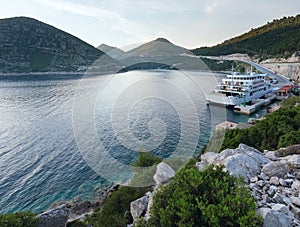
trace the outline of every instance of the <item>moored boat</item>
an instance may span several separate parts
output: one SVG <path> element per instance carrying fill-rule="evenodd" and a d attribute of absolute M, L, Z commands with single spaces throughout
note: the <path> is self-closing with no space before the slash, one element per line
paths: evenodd
<path fill-rule="evenodd" d="M 266 80 L 266 74 L 259 74 L 252 72 L 248 74 L 241 74 L 234 72 L 232 74 L 228 75 L 224 78 L 222 80 L 218 85 L 214 92 L 210 94 L 208 94 L 206 98 L 209 103 L 218 104 L 228 106 L 234 106 L 248 103 L 254 100 L 262 97 L 272 92 L 273 90 L 270 82 Z"/>

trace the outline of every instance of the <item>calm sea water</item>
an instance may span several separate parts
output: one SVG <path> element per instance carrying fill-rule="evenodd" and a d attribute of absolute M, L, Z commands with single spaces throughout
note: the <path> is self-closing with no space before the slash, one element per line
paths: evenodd
<path fill-rule="evenodd" d="M 99 169 L 92 163 L 100 147 L 111 157 L 119 163 L 126 165 L 135 160 L 137 154 L 136 150 L 141 148 L 166 158 L 172 156 L 178 148 L 182 154 L 189 151 L 189 155 L 195 155 L 207 141 L 215 124 L 224 120 L 238 121 L 246 122 L 248 117 L 235 114 L 222 108 L 215 108 L 213 113 L 206 104 L 204 93 L 213 86 L 212 75 L 206 73 L 194 72 L 184 73 L 177 71 L 136 71 L 123 74 L 85 77 L 76 75 L 42 75 L 4 76 L 0 77 L 0 213 L 28 210 L 38 212 L 45 209 L 55 202 L 62 200 L 70 200 L 76 197 L 84 199 L 93 199 L 98 189 L 109 183 L 106 179 L 115 175 L 112 169 Z M 120 180 L 121 176 L 116 170 L 116 179 Z M 106 171 L 111 173 L 107 178 Z"/>

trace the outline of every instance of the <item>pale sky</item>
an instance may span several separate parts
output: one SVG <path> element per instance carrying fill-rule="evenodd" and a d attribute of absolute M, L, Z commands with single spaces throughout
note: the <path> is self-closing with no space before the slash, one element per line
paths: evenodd
<path fill-rule="evenodd" d="M 300 1 L 296 0 L 146 0 L 44 0 L 0 0 L 0 18 L 4 18 L 18 16 L 26 16 L 34 18 L 54 26 L 80 38 L 94 46 L 97 46 L 103 43 L 121 48 L 136 43 L 144 43 L 150 41 L 159 37 L 163 37 L 178 45 L 188 48 L 193 48 L 218 44 L 225 40 L 241 34 L 266 23 L 276 18 L 278 19 L 284 16 L 294 16 L 300 13 Z"/>

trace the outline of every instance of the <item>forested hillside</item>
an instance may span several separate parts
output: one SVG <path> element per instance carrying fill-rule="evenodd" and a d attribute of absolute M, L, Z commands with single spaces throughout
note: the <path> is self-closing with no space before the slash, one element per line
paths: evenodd
<path fill-rule="evenodd" d="M 281 104 L 281 108 L 273 113 L 269 115 L 263 120 L 256 123 L 253 127 L 245 129 L 235 129 L 226 131 L 225 137 L 220 150 L 223 150 L 227 148 L 235 148 L 241 143 L 254 147 L 260 150 L 274 150 L 291 145 L 300 143 L 300 108 L 299 104 L 300 100 L 299 96 L 294 96 L 284 100 Z"/>
<path fill-rule="evenodd" d="M 284 17 L 281 19 L 276 19 L 271 22 L 269 22 L 265 25 L 258 28 L 252 29 L 248 32 L 244 34 L 234 38 L 227 40 L 222 43 L 212 47 L 203 47 L 192 50 L 193 53 L 197 55 L 208 55 L 210 56 L 227 55 L 235 53 L 244 53 L 249 55 L 263 58 L 272 57 L 288 57 L 300 50 L 300 15 L 293 17 Z"/>

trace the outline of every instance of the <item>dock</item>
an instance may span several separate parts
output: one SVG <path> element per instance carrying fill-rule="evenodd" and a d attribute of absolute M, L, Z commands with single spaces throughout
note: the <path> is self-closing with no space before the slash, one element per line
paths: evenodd
<path fill-rule="evenodd" d="M 256 100 L 252 102 L 252 105 L 240 105 L 234 106 L 234 112 L 244 114 L 249 115 L 253 113 L 259 109 L 260 107 L 268 105 L 274 100 L 276 99 L 276 95 L 272 95 L 265 98 L 256 99 Z"/>

